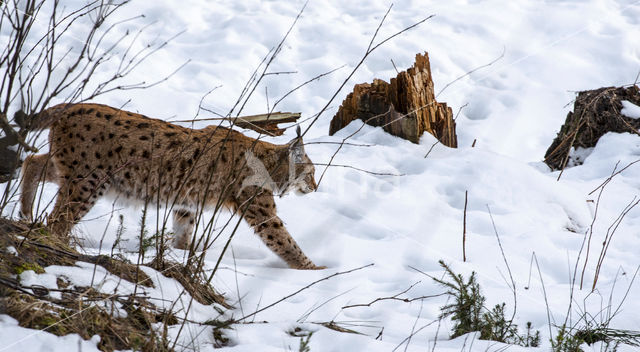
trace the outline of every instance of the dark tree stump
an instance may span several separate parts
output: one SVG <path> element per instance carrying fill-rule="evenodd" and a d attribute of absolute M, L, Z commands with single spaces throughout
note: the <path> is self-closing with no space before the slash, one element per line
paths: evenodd
<path fill-rule="evenodd" d="M 601 136 L 608 132 L 615 132 L 619 133 L 628 132 L 637 134 L 640 127 L 640 119 L 635 119 L 624 116 L 620 113 L 623 99 L 640 106 L 640 91 L 637 85 L 628 87 L 608 87 L 579 92 L 574 104 L 574 111 L 568 113 L 565 122 L 560 131 L 546 152 L 544 162 L 553 170 L 563 169 L 567 164 L 572 146 L 586 148 L 594 147 Z"/>
<path fill-rule="evenodd" d="M 354 120 L 359 119 L 372 126 L 381 126 L 388 133 L 408 140 L 416 144 L 424 132 L 429 132 L 445 145 L 451 147 L 457 147 L 457 139 L 452 110 L 444 103 L 438 103 L 435 98 L 428 54 L 417 54 L 414 66 L 400 73 L 388 83 L 379 79 L 374 79 L 373 83 L 365 83 L 355 85 L 353 92 L 348 95 L 331 121 L 329 133 L 331 136 Z"/>
<path fill-rule="evenodd" d="M 16 177 L 17 173 L 16 171 L 21 165 L 20 155 L 16 150 L 18 149 L 17 140 L 14 139 L 13 136 L 5 136 L 0 138 L 0 183 L 4 183 Z"/>

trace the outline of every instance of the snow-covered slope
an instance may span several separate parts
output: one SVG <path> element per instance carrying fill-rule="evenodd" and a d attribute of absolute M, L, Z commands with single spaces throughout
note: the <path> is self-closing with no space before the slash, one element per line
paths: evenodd
<path fill-rule="evenodd" d="M 310 341 L 312 351 L 352 351 L 429 350 L 437 340 L 436 351 L 501 351 L 506 345 L 463 337 L 448 342 L 450 321 L 437 322 L 446 297 L 438 296 L 407 302 L 385 300 L 366 307 L 342 308 L 405 292 L 402 298 L 438 295 L 444 290 L 423 273 L 441 277 L 440 258 L 466 276 L 476 271 L 489 307 L 505 301 L 511 314 L 514 298 L 501 246 L 515 284 L 517 307 L 515 322 L 522 327 L 528 320 L 543 334 L 543 351 L 549 348 L 548 306 L 552 323 L 561 325 L 566 316 L 576 269 L 578 286 L 587 251 L 585 237 L 593 221 L 593 233 L 584 275 L 584 289 L 573 291 L 574 312 L 585 311 L 604 321 L 607 306 L 618 307 L 640 264 L 640 208 L 631 209 L 614 233 L 599 275 L 597 289 L 590 293 L 597 262 L 608 228 L 640 191 L 640 163 L 631 166 L 608 183 L 600 198 L 595 223 L 596 188 L 613 172 L 640 158 L 640 136 L 628 134 L 605 134 L 582 165 L 565 170 L 560 179 L 540 161 L 571 107 L 574 91 L 632 83 L 640 68 L 640 9 L 639 1 L 484 1 L 427 2 L 406 0 L 395 3 L 379 35 L 380 39 L 434 13 L 435 17 L 389 42 L 373 53 L 307 135 L 307 152 L 314 162 L 326 164 L 338 145 L 313 142 L 338 142 L 361 127 L 358 121 L 331 137 L 327 136 L 329 120 L 353 84 L 396 76 L 392 61 L 401 70 L 412 65 L 415 53 L 429 51 L 436 92 L 465 73 L 503 56 L 494 64 L 456 81 L 437 97 L 456 109 L 465 106 L 456 120 L 460 149 L 452 150 L 439 145 L 425 158 L 436 139 L 426 134 L 418 145 L 385 134 L 379 129 L 365 126 L 349 141 L 368 146 L 345 146 L 333 162 L 387 175 L 378 175 L 336 166 L 328 170 L 317 192 L 299 198 L 292 195 L 276 200 L 282 220 L 307 254 L 327 271 L 291 271 L 257 239 L 247 225 L 241 225 L 214 283 L 236 306 L 235 317 L 246 315 L 332 273 L 374 265 L 324 281 L 250 319 L 261 324 L 240 325 L 227 332 L 233 343 L 229 351 L 269 351 L 296 350 L 300 339 L 286 333 L 297 326 L 316 331 Z M 146 14 L 143 24 L 157 21 L 142 36 L 143 41 L 161 40 L 185 31 L 135 71 L 130 81 L 159 79 L 190 59 L 190 63 L 165 83 L 143 91 L 114 92 L 98 101 L 167 120 L 193 118 L 203 95 L 221 85 L 203 101 L 206 107 L 225 115 L 260 61 L 281 39 L 303 5 L 303 1 L 223 1 L 187 0 L 179 3 L 163 0 L 153 2 L 133 1 L 120 16 Z M 288 90 L 317 75 L 344 65 L 340 70 L 289 95 L 276 110 L 301 112 L 307 118 L 319 112 L 361 57 L 389 4 L 384 2 L 310 1 L 270 71 L 295 73 L 267 76 L 245 109 L 246 114 L 261 113 Z M 103 201 L 77 227 L 88 252 L 110 251 L 117 226 L 110 201 Z M 610 326 L 639 330 L 640 288 L 635 284 Z M 115 209 L 126 221 L 125 237 L 133 239 L 138 232 L 139 213 L 132 208 Z M 64 351 L 76 340 L 35 334 L 36 344 Z M 4 333 L 19 329 L 9 317 L 1 317 L 0 340 L 10 342 L 25 337 L 26 333 Z M 336 321 L 365 335 L 339 333 L 312 323 Z M 469 197 L 466 212 L 466 262 L 461 261 L 465 191 Z M 210 328 L 191 323 L 185 336 L 208 336 Z M 212 268 L 224 244 L 219 240 L 208 254 Z M 46 186 L 43 205 L 55 195 L 55 186 Z M 205 320 L 215 315 L 202 308 L 194 318 Z M 204 337 L 196 350 L 214 349 Z M 279 144 L 294 137 L 290 132 L 273 140 Z M 131 241 L 124 245 L 133 251 L 137 244 Z M 172 256 L 182 258 L 183 252 L 173 251 Z M 324 170 L 318 165 L 316 180 Z"/>

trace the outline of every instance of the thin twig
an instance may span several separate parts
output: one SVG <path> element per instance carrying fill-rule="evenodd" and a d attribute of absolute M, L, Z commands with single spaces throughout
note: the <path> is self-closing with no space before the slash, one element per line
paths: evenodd
<path fill-rule="evenodd" d="M 515 318 L 517 306 L 517 298 L 515 281 L 512 274 L 508 261 L 504 252 L 498 232 L 493 218 L 491 210 L 488 204 L 486 206 L 488 210 L 492 225 L 501 253 L 503 259 L 507 268 L 509 276 L 511 283 L 511 287 L 513 295 L 514 303 L 514 307 L 512 316 L 508 323 L 510 327 L 514 318 Z"/>
<path fill-rule="evenodd" d="M 582 290 L 584 281 L 584 277 L 590 253 L 590 248 L 591 240 L 593 236 L 594 226 L 597 219 L 598 214 L 600 205 L 600 201 L 605 188 L 612 179 L 616 172 L 619 162 L 618 160 L 614 166 L 611 176 L 597 188 L 594 191 L 600 189 L 595 203 L 595 207 L 592 220 L 588 230 L 587 242 L 587 246 L 585 254 L 585 259 L 582 270 L 581 274 L 580 285 L 580 290 Z M 593 191 L 588 194 L 593 194 Z"/>
<path fill-rule="evenodd" d="M 611 243 L 613 236 L 626 215 L 635 207 L 640 203 L 640 199 L 635 195 L 631 202 L 624 208 L 622 212 L 618 217 L 607 230 L 599 258 L 596 266 L 596 270 L 592 287 L 592 291 L 594 291 L 596 286 L 600 271 L 608 249 Z"/>
<path fill-rule="evenodd" d="M 354 269 L 335 273 L 315 281 L 288 295 L 264 307 L 259 309 L 252 313 L 235 320 L 237 322 L 239 322 L 255 315 L 280 303 L 281 302 L 286 300 L 319 283 L 330 279 L 334 277 L 350 273 L 361 270 L 374 265 L 375 264 L 371 263 Z"/>
<path fill-rule="evenodd" d="M 506 47 L 503 46 L 503 49 L 501 54 L 496 58 L 490 62 L 486 64 L 477 67 L 469 71 L 450 82 L 443 87 L 435 96 L 435 98 L 438 98 L 441 93 L 443 92 L 450 86 L 461 79 L 472 74 L 473 73 L 483 68 L 489 67 L 504 57 L 506 51 Z"/>
<path fill-rule="evenodd" d="M 611 316 L 613 317 L 613 316 L 617 315 L 626 299 L 638 274 L 640 270 L 640 265 L 638 266 L 637 266 L 635 271 L 632 277 L 623 297 L 615 310 Z"/>
<path fill-rule="evenodd" d="M 639 162 L 640 162 L 640 159 L 639 159 L 632 162 L 631 162 L 617 172 L 615 171 L 619 162 L 619 160 L 616 164 L 616 168 L 614 168 L 614 172 L 597 187 L 595 189 L 588 193 L 589 196 L 599 189 L 604 187 L 607 184 L 616 176 L 620 174 L 631 166 Z"/>
<path fill-rule="evenodd" d="M 552 335 L 553 337 L 551 327 L 552 326 L 550 309 L 547 295 L 546 290 L 541 272 L 537 258 L 537 257 L 534 251 L 532 255 L 533 260 L 535 261 L 540 280 L 543 292 L 548 322 L 549 334 L 550 338 Z"/>
<path fill-rule="evenodd" d="M 391 176 L 398 177 L 405 176 L 405 174 L 386 173 L 380 172 L 376 172 L 363 169 L 349 165 L 338 164 L 326 163 L 313 163 L 313 165 L 323 166 L 330 167 L 339 167 L 352 169 L 363 172 L 373 175 L 380 176 Z"/>
<path fill-rule="evenodd" d="M 393 66 L 397 74 L 398 74 L 400 73 L 396 66 L 395 61 L 394 63 L 393 59 L 390 59 Z"/>
<path fill-rule="evenodd" d="M 435 349 L 437 344 L 439 331 L 441 326 L 442 321 L 444 318 L 443 314 L 439 315 L 438 322 L 433 343 L 433 348 L 432 346 L 431 352 L 435 352 Z M 445 306 L 447 306 L 449 301 L 451 297 L 449 294 L 445 303 Z"/>
<path fill-rule="evenodd" d="M 300 323 L 302 323 L 306 321 L 310 315 L 325 305 L 337 298 L 349 293 L 355 289 L 355 287 L 344 291 L 338 294 L 331 297 L 320 304 L 314 306 L 302 314 L 296 321 Z"/>
<path fill-rule="evenodd" d="M 441 143 L 440 139 L 436 138 L 436 142 L 433 143 L 428 151 L 425 155 L 424 158 L 427 158 L 430 154 L 436 145 L 440 144 Z M 469 105 L 466 103 L 459 108 L 454 118 L 453 117 L 454 122 L 458 117 L 463 108 L 464 108 Z"/>
<path fill-rule="evenodd" d="M 344 142 L 346 143 L 327 141 L 317 141 L 315 142 L 304 142 L 303 144 L 304 146 L 316 144 L 328 144 L 339 145 L 341 144 L 350 146 L 365 147 L 371 147 L 376 146 L 372 144 L 356 143 Z"/>
<path fill-rule="evenodd" d="M 416 326 L 418 322 L 421 317 L 422 312 L 423 308 L 424 301 L 421 300 L 420 308 L 418 314 L 415 319 L 412 327 L 411 332 L 407 340 L 404 351 L 405 352 L 407 351 L 413 337 L 415 333 Z"/>
<path fill-rule="evenodd" d="M 297 71 L 281 71 L 277 72 L 267 72 L 264 74 L 265 76 L 272 75 L 277 75 L 292 74 L 296 74 L 299 72 Z"/>
<path fill-rule="evenodd" d="M 447 294 L 443 293 L 434 295 L 427 295 L 418 297 L 410 298 L 399 298 L 399 296 L 405 294 L 421 281 L 418 281 L 410 286 L 406 289 L 392 296 L 384 297 L 380 297 L 373 300 L 368 303 L 357 304 L 347 305 L 342 307 L 341 309 L 347 309 L 357 307 L 369 307 L 375 303 L 382 301 L 391 300 L 399 301 L 407 303 L 422 299 L 438 297 Z"/>
<path fill-rule="evenodd" d="M 440 319 L 436 319 L 426 324 L 418 329 L 413 331 L 411 335 L 408 336 L 399 343 L 392 351 L 393 352 L 394 352 L 404 344 L 408 341 L 414 336 L 421 331 L 426 328 L 437 322 Z"/>
<path fill-rule="evenodd" d="M 468 190 L 465 190 L 465 200 L 464 204 L 463 223 L 463 227 L 462 246 L 463 258 L 463 262 L 466 262 L 466 222 L 467 214 L 468 194 Z"/>

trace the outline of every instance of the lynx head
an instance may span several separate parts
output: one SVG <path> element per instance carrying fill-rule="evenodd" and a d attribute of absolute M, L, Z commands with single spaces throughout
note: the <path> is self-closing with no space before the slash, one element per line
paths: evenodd
<path fill-rule="evenodd" d="M 282 196 L 290 191 L 294 191 L 299 194 L 305 194 L 315 191 L 317 187 L 314 177 L 315 170 L 310 158 L 305 154 L 302 138 L 300 135 L 300 127 L 297 128 L 298 136 L 285 145 L 278 145 L 276 155 L 275 162 L 268 162 L 264 165 L 265 160 L 256 156 L 249 150 L 245 152 L 246 165 L 251 171 L 251 175 L 243 180 L 240 191 L 246 187 L 255 186 L 271 191 L 275 195 Z"/>
<path fill-rule="evenodd" d="M 294 191 L 299 194 L 305 194 L 315 191 L 317 187 L 314 177 L 315 169 L 310 159 L 305 152 L 303 142 L 301 135 L 300 127 L 298 126 L 296 131 L 298 136 L 287 144 L 289 157 L 288 159 L 289 163 L 289 172 L 287 184 L 281 195 L 290 191 Z"/>

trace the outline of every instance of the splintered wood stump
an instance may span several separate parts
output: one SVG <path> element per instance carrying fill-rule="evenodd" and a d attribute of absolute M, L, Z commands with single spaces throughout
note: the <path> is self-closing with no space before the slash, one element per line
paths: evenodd
<path fill-rule="evenodd" d="M 621 114 L 622 105 L 621 101 L 625 100 L 640 106 L 640 91 L 637 85 L 628 87 L 608 87 L 579 92 L 574 104 L 574 111 L 568 113 L 564 124 L 545 154 L 545 163 L 553 170 L 561 170 L 567 165 L 571 148 L 587 148 L 594 147 L 601 136 L 608 132 L 615 132 L 619 133 L 626 132 L 638 134 L 640 126 L 640 120 L 627 117 Z"/>
<path fill-rule="evenodd" d="M 408 140 L 416 144 L 424 132 L 432 133 L 442 144 L 451 147 L 457 147 L 457 139 L 452 110 L 446 103 L 437 103 L 435 97 L 428 55 L 425 51 L 425 55 L 417 54 L 414 66 L 400 73 L 388 83 L 379 79 L 374 79 L 373 83 L 356 84 L 352 93 L 348 95 L 331 121 L 329 134 L 333 135 L 354 120 L 359 119 L 372 126 L 380 126 L 388 133 Z"/>

